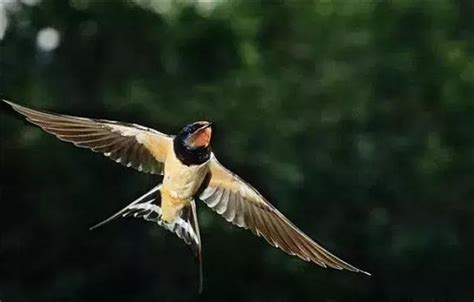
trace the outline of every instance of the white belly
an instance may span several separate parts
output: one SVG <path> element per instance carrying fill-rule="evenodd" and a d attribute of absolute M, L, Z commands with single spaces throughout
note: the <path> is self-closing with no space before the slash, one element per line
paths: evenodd
<path fill-rule="evenodd" d="M 183 164 L 175 157 L 174 152 L 170 152 L 170 154 L 167 158 L 165 163 L 164 172 L 163 188 L 171 195 L 171 197 L 183 200 L 191 200 L 200 187 L 208 171 L 208 163 L 206 162 L 200 165 L 195 165 L 187 166 Z"/>

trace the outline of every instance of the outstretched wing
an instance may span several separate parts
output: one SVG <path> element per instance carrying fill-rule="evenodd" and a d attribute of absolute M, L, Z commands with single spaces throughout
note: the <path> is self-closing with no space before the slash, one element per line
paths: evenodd
<path fill-rule="evenodd" d="M 159 132 L 155 130 L 138 125 L 105 120 L 93 119 L 50 113 L 35 110 L 3 100 L 8 104 L 16 111 L 25 116 L 28 121 L 40 127 L 45 131 L 54 135 L 64 141 L 70 142 L 77 146 L 87 148 L 100 153 L 125 166 L 134 168 L 143 172 L 155 174 L 162 174 L 163 166 L 167 152 L 172 144 L 172 137 Z"/>
<path fill-rule="evenodd" d="M 258 191 L 221 165 L 213 154 L 210 164 L 210 178 L 207 186 L 202 192 L 200 197 L 208 206 L 221 215 L 228 221 L 240 227 L 251 230 L 255 234 L 259 236 L 263 236 L 271 245 L 278 248 L 291 255 L 295 255 L 304 260 L 313 262 L 323 267 L 328 266 L 340 270 L 344 269 L 355 272 L 360 272 L 369 275 L 370 274 L 351 265 L 335 256 L 322 247 L 305 234 L 292 223 L 280 212 L 263 197 Z"/>
<path fill-rule="evenodd" d="M 190 205 L 183 208 L 181 214 L 172 223 L 167 223 L 162 220 L 161 197 L 160 193 L 161 183 L 120 211 L 103 221 L 90 228 L 92 230 L 97 228 L 119 217 L 130 217 L 141 218 L 155 223 L 176 234 L 179 238 L 183 239 L 186 244 L 190 245 L 199 263 L 199 292 L 202 292 L 203 280 L 201 245 L 201 240 L 196 208 L 195 202 L 193 200 Z"/>

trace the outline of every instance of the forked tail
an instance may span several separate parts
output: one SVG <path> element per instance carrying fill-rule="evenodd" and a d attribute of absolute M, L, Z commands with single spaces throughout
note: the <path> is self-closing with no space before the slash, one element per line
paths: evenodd
<path fill-rule="evenodd" d="M 201 241 L 196 205 L 194 200 L 187 206 L 182 209 L 180 215 L 173 222 L 169 223 L 164 222 L 161 218 L 162 214 L 161 203 L 160 184 L 143 195 L 115 214 L 90 228 L 91 231 L 119 217 L 129 217 L 142 218 L 148 221 L 154 222 L 168 230 L 174 233 L 180 238 L 184 240 L 186 244 L 190 245 L 199 263 L 199 293 L 201 293 L 203 288 L 203 271 L 202 264 Z"/>

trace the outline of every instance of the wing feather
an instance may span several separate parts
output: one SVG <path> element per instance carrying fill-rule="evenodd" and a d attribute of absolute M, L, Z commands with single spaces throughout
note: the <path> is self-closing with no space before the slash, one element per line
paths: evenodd
<path fill-rule="evenodd" d="M 8 104 L 16 111 L 26 117 L 28 121 L 40 127 L 45 131 L 56 136 L 61 140 L 72 143 L 79 147 L 88 148 L 95 152 L 101 153 L 124 166 L 131 167 L 143 172 L 155 174 L 162 174 L 163 170 L 163 164 L 165 160 L 167 152 L 172 144 L 172 137 L 152 129 L 135 124 L 123 123 L 106 120 L 85 118 L 44 112 L 35 110 L 3 100 Z"/>
<path fill-rule="evenodd" d="M 313 262 L 323 267 L 331 267 L 339 270 L 344 269 L 355 272 L 360 272 L 369 275 L 369 273 L 359 269 L 335 256 L 306 235 L 291 222 L 262 196 L 259 192 L 239 177 L 222 166 L 212 154 L 210 165 L 210 177 L 207 186 L 200 195 L 201 199 L 212 209 L 223 216 L 226 220 L 240 227 L 251 230 L 255 234 L 264 238 L 269 244 L 282 250 L 288 254 L 296 256 L 304 260 Z"/>

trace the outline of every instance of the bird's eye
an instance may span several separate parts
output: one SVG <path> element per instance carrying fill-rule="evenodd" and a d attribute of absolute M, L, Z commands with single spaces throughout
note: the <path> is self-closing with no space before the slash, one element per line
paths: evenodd
<path fill-rule="evenodd" d="M 190 125 L 185 128 L 185 132 L 190 134 L 194 132 L 197 128 L 196 129 L 195 125 Z"/>

